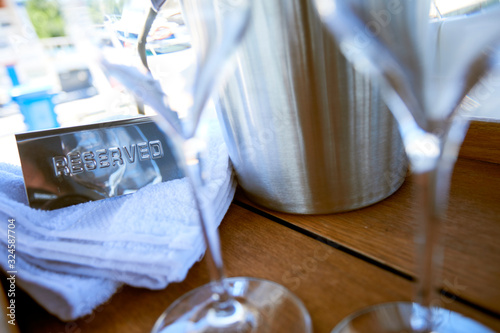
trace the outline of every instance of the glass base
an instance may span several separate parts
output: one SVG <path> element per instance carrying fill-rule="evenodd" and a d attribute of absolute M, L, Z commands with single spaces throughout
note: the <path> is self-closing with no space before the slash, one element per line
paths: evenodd
<path fill-rule="evenodd" d="M 160 317 L 153 328 L 152 333 L 165 333 L 194 332 L 201 333 L 216 332 L 220 333 L 227 332 L 243 333 L 258 332 L 290 332 L 305 333 L 312 332 L 311 321 L 309 314 L 301 301 L 285 287 L 270 281 L 246 277 L 237 277 L 224 279 L 229 293 L 233 298 L 226 311 L 221 314 L 215 311 L 213 307 L 214 301 L 214 295 L 210 284 L 204 285 L 186 294 L 172 304 Z"/>
<path fill-rule="evenodd" d="M 369 307 L 351 315 L 340 322 L 332 331 L 332 333 L 354 333 L 358 332 L 397 333 L 422 333 L 426 332 L 439 333 L 468 333 L 472 332 L 481 333 L 493 333 L 494 331 L 477 322 L 458 313 L 446 309 L 435 307 L 430 310 L 430 313 L 423 307 L 416 303 L 406 302 L 395 302 L 393 303 L 387 303 Z M 427 321 L 426 318 L 431 318 L 431 325 L 426 325 Z"/>

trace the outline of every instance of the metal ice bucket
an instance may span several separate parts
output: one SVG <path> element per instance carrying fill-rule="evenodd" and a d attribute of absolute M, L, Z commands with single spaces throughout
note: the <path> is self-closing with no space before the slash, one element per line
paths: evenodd
<path fill-rule="evenodd" d="M 357 73 L 339 52 L 333 40 L 323 27 L 309 0 L 254 0 L 253 23 L 237 56 L 237 67 L 221 91 L 217 107 L 231 158 L 234 165 L 239 183 L 250 199 L 259 204 L 275 210 L 305 214 L 328 213 L 350 210 L 369 205 L 385 198 L 399 188 L 406 174 L 406 162 L 402 143 L 392 116 L 381 99 L 378 87 L 365 76 Z"/>

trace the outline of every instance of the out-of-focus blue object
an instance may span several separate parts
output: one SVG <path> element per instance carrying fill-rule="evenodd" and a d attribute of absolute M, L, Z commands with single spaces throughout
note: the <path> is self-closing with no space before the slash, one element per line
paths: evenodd
<path fill-rule="evenodd" d="M 14 65 L 7 65 L 6 67 L 7 73 L 12 83 L 12 86 L 19 86 L 19 80 Z"/>
<path fill-rule="evenodd" d="M 29 131 L 47 129 L 59 127 L 56 114 L 54 110 L 54 104 L 52 99 L 55 94 L 51 92 L 52 86 L 19 85 L 11 90 L 11 97 L 19 106 L 21 112 L 24 117 L 24 121 L 27 126 Z"/>

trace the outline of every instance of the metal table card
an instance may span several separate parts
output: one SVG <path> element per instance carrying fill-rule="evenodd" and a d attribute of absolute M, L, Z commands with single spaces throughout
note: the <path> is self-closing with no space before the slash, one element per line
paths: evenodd
<path fill-rule="evenodd" d="M 28 200 L 31 207 L 50 210 L 84 202 L 119 196 L 132 193 L 147 185 L 182 177 L 182 173 L 178 168 L 165 136 L 150 117 L 146 117 L 136 118 L 82 126 L 24 133 L 16 136 Z"/>

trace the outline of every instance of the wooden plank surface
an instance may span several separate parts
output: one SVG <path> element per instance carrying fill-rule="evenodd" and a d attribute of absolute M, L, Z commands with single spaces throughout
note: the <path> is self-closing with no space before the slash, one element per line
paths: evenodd
<path fill-rule="evenodd" d="M 389 301 L 410 300 L 413 284 L 410 280 L 414 274 L 413 261 L 413 236 L 416 225 L 414 218 L 418 210 L 414 202 L 412 181 L 408 181 L 393 196 L 377 204 L 352 212 L 328 215 L 303 216 L 256 210 L 252 207 L 244 208 L 249 202 L 239 194 L 237 205 L 232 205 L 221 226 L 223 250 L 229 276 L 247 275 L 269 279 L 285 285 L 302 299 L 312 316 L 315 332 L 329 332 L 333 326 L 347 315 L 366 306 Z M 500 124 L 473 123 L 463 147 L 456 167 L 451 190 L 450 209 L 443 233 L 446 247 L 444 273 L 441 286 L 459 299 L 436 295 L 447 307 L 465 314 L 500 332 L 500 227 L 500 164 L 499 148 Z M 194 266 L 184 282 L 170 285 L 166 290 L 156 291 L 125 287 L 91 315 L 73 322 L 63 323 L 46 312 L 25 294 L 16 292 L 17 318 L 21 332 L 53 333 L 112 332 L 148 332 L 161 312 L 177 298 L 196 287 L 209 281 L 203 260 Z"/>
<path fill-rule="evenodd" d="M 472 121 L 460 152 L 460 157 L 485 161 L 493 163 L 500 164 L 500 120 L 492 121 Z"/>
<path fill-rule="evenodd" d="M 409 281 L 358 258 L 296 231 L 267 219 L 239 206 L 232 205 L 221 226 L 223 252 L 227 265 L 228 276 L 250 276 L 268 279 L 284 285 L 301 298 L 311 315 L 316 333 L 328 332 L 347 315 L 366 306 L 388 301 L 409 300 L 412 292 L 412 285 Z M 152 291 L 127 287 L 117 294 L 106 304 L 98 308 L 94 315 L 69 323 L 63 323 L 48 314 L 26 297 L 20 297 L 19 319 L 22 324 L 22 332 L 53 333 L 68 332 L 79 333 L 88 332 L 103 333 L 122 332 L 131 333 L 148 332 L 161 312 L 174 300 L 187 291 L 206 282 L 208 278 L 203 261 L 194 266 L 184 282 L 172 285 L 161 291 Z M 445 299 L 445 306 L 465 314 L 495 329 L 500 331 L 500 321 L 450 299 Z"/>
<path fill-rule="evenodd" d="M 500 165 L 465 159 L 459 159 L 455 168 L 450 194 L 449 211 L 443 227 L 445 250 L 445 259 L 441 287 L 454 294 L 500 315 L 500 236 Z M 350 212 L 335 214 L 310 216 L 281 213 L 263 209 L 270 214 L 303 229 L 327 238 L 391 268 L 414 277 L 415 273 L 413 237 L 416 229 L 416 218 L 418 210 L 413 193 L 413 183 L 410 177 L 395 194 L 372 206 Z M 247 204 L 252 204 L 240 193 L 237 198 Z"/>

